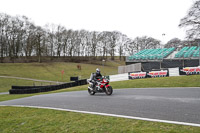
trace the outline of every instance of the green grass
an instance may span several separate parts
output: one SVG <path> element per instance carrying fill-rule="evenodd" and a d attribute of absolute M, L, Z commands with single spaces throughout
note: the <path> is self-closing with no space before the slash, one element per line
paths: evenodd
<path fill-rule="evenodd" d="M 91 73 L 96 71 L 96 68 L 100 68 L 102 71 L 102 73 L 108 75 L 117 73 L 117 63 L 115 66 L 111 65 L 107 65 L 103 67 L 103 65 L 102 65 L 80 64 L 82 68 L 82 70 L 78 70 L 77 67 L 78 63 L 65 63 L 61 62 L 63 63 L 13 63 L 15 64 L 8 63 L 0 64 L 0 75 L 3 76 L 13 76 L 17 77 L 30 78 L 37 79 L 54 81 L 67 82 L 69 81 L 71 76 L 81 76 L 82 79 L 87 78 L 89 78 Z M 61 73 L 62 69 L 65 72 L 62 79 Z M 109 64 L 109 62 L 106 63 Z"/>
<path fill-rule="evenodd" d="M 116 89 L 117 88 L 142 88 L 159 87 L 200 87 L 200 75 L 191 75 L 189 76 L 168 77 L 156 78 L 138 79 L 124 81 L 114 82 L 111 83 L 112 87 Z"/>
<path fill-rule="evenodd" d="M 117 72 L 117 66 L 121 64 L 119 63 L 109 61 L 105 63 L 105 66 L 99 65 L 84 64 L 80 64 L 82 68 L 82 70 L 78 70 L 77 67 L 78 63 L 0 63 L 0 76 L 12 76 L 17 77 L 30 78 L 42 80 L 58 81 L 63 82 L 68 82 L 70 81 L 70 77 L 75 76 L 81 76 L 80 78 L 82 79 L 89 78 L 91 73 L 96 71 L 96 68 L 100 68 L 104 76 L 105 75 L 116 74 Z M 25 80 L 0 78 L 0 92 L 4 92 L 9 90 L 10 89 L 12 85 L 24 86 L 25 85 L 34 85 L 32 84 L 39 85 L 49 85 L 50 83 L 37 82 Z M 61 70 L 64 70 L 63 80 L 61 74 Z"/>
<path fill-rule="evenodd" d="M 191 133 L 199 133 L 200 129 L 199 127 L 186 126 L 171 124 L 152 122 L 128 119 L 93 115 L 51 110 L 45 109 L 22 108 L 16 107 L 0 107 L 0 133 L 25 132 L 46 132 L 50 133 L 59 132 L 101 132 L 105 133 L 106 132 L 113 133 L 117 132 L 146 133 Z M 0 75 L 21 77 L 55 81 L 68 82 L 70 76 L 76 76 L 80 75 L 84 78 L 88 78 L 91 72 L 94 72 L 97 67 L 106 72 L 106 75 L 117 73 L 117 66 L 124 63 L 112 62 L 107 62 L 105 67 L 103 67 L 100 62 L 99 65 L 80 64 L 82 65 L 82 71 L 76 69 L 77 63 L 29 63 L 25 64 L 21 63 L 15 64 L 0 64 Z M 195 75 L 191 76 L 169 77 L 164 78 L 142 79 L 131 80 L 127 81 L 113 82 L 111 84 L 114 89 L 123 88 L 138 88 L 161 87 L 200 87 L 200 75 Z M 83 85 L 85 86 L 81 86 L 70 88 L 49 92 L 39 93 L 34 94 L 4 95 L 0 95 L 0 101 L 4 101 L 14 99 L 44 94 L 61 92 L 72 91 L 87 90 L 87 85 Z M 8 91 L 12 85 L 32 85 L 33 81 L 0 78 L 0 92 Z M 61 77 L 61 70 L 65 70 L 64 78 L 62 81 Z M 41 85 L 41 82 L 36 82 L 36 85 Z"/>
<path fill-rule="evenodd" d="M 191 133 L 199 133 L 200 129 L 199 127 L 186 126 L 180 125 L 152 122 L 136 120 L 120 118 L 93 115 L 76 113 L 43 109 L 22 108 L 16 107 L 0 107 L 0 132 L 4 133 L 20 132 L 18 133 L 25 132 L 61 132 L 111 132 L 116 133 L 114 132 L 148 133 Z M 200 87 L 200 75 L 192 75 L 190 76 L 171 77 L 159 78 L 139 79 L 126 81 L 112 82 L 111 84 L 114 89 L 121 88 L 137 88 L 160 87 Z M 43 94 L 71 91 L 87 90 L 87 85 L 83 85 L 85 86 L 81 86 L 70 88 L 49 92 L 32 94 L 14 95 L 0 95 L 0 101 L 3 101 L 20 98 Z"/>
<path fill-rule="evenodd" d="M 34 86 L 47 85 L 54 84 L 56 83 L 41 82 L 32 81 L 19 79 L 5 78 L 0 78 L 0 92 L 8 92 L 9 89 L 11 89 L 11 86 L 31 86 L 36 85 Z"/>
<path fill-rule="evenodd" d="M 199 127 L 186 126 L 180 125 L 152 122 L 137 120 L 121 118 L 112 117 L 106 116 L 102 116 L 87 114 L 76 113 L 63 111 L 60 111 L 45 109 L 23 108 L 19 107 L 0 107 L 0 133 L 14 133 L 12 132 L 20 133 L 33 133 L 37 132 L 48 133 L 53 133 L 57 132 L 59 133 L 70 132 L 74 132 L 92 133 L 96 132 L 97 133 L 123 133 L 121 132 L 128 133 L 185 133 L 199 133 L 200 129 Z"/>
<path fill-rule="evenodd" d="M 0 102 L 3 101 L 11 100 L 21 98 L 28 97 L 36 95 L 46 94 L 53 93 L 63 92 L 74 91 L 87 90 L 87 85 L 83 85 L 83 86 L 72 87 L 70 88 L 64 89 L 53 91 L 40 93 L 28 94 L 15 94 L 9 95 L 11 94 L 6 94 L 0 95 Z"/>

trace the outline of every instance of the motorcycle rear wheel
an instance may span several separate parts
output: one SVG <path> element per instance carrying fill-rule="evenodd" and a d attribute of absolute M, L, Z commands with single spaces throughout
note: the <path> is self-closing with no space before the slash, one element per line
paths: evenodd
<path fill-rule="evenodd" d="M 108 95 L 111 95 L 113 92 L 113 90 L 111 86 L 108 86 L 106 89 L 105 93 Z"/>
<path fill-rule="evenodd" d="M 88 88 L 88 92 L 90 95 L 94 95 L 95 93 L 95 92 L 89 89 Z"/>

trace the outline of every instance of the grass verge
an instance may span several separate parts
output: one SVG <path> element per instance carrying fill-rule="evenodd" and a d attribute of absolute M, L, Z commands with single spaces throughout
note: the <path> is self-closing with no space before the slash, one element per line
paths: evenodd
<path fill-rule="evenodd" d="M 84 79 L 89 78 L 91 73 L 96 71 L 96 68 L 100 68 L 102 72 L 103 75 L 117 74 L 117 66 L 121 64 L 119 64 L 114 62 L 108 61 L 104 64 L 104 67 L 102 64 L 98 65 L 89 64 L 77 63 L 65 63 L 61 62 L 55 63 L 0 63 L 0 76 L 10 76 L 28 78 L 36 79 L 41 80 L 57 81 L 64 82 L 68 82 L 70 81 L 70 77 L 80 76 L 81 79 Z M 8 91 L 11 87 L 13 85 L 21 86 L 28 85 L 34 85 L 32 84 L 39 85 L 49 85 L 50 83 L 41 82 L 37 82 L 25 80 L 5 78 L 0 78 L 0 92 L 4 92 Z M 77 67 L 78 64 L 81 65 L 82 70 L 78 70 Z M 64 70 L 63 78 L 62 79 L 61 71 Z"/>
<path fill-rule="evenodd" d="M 97 65 L 78 63 L 67 63 L 60 62 L 56 63 L 4 63 L 0 64 L 0 75 L 3 76 L 10 76 L 27 78 L 31 78 L 36 79 L 53 81 L 68 82 L 72 76 L 81 76 L 82 79 L 87 78 L 89 78 L 91 73 L 96 71 L 96 68 L 100 68 L 102 71 L 102 73 L 106 75 L 115 74 L 117 73 L 117 65 L 119 64 L 110 65 L 109 61 L 108 63 L 107 61 L 104 66 L 102 65 Z M 81 65 L 81 70 L 78 70 L 77 67 L 78 64 Z M 63 78 L 62 79 L 61 71 L 64 70 Z"/>
<path fill-rule="evenodd" d="M 114 133 L 118 132 L 145 133 L 199 133 L 200 129 L 199 127 L 186 126 L 180 125 L 170 124 L 155 122 L 151 122 L 138 120 L 119 118 L 106 116 L 102 116 L 87 114 L 76 113 L 63 111 L 60 111 L 45 109 L 23 108 L 17 107 L 0 107 L 0 133 L 12 133 L 14 132 L 19 133 L 23 132 L 26 133 L 44 132 L 53 133 L 57 132 L 61 133 L 68 132 L 83 132 L 87 133 L 92 132 Z"/>
<path fill-rule="evenodd" d="M 11 90 L 11 86 L 32 86 L 36 85 L 34 86 L 50 85 L 54 84 L 56 83 L 41 82 L 32 81 L 19 79 L 5 78 L 0 78 L 0 92 L 8 92 L 9 90 L 10 88 Z"/>
<path fill-rule="evenodd" d="M 21 98 L 32 96 L 36 95 L 47 94 L 54 93 L 63 92 L 74 91 L 87 90 L 87 85 L 82 85 L 84 86 L 79 86 L 70 88 L 64 89 L 53 91 L 40 93 L 26 94 L 15 94 L 9 95 L 11 94 L 6 94 L 0 95 L 0 102 L 3 101 L 11 100 Z"/>
<path fill-rule="evenodd" d="M 191 75 L 189 76 L 168 77 L 156 78 L 138 79 L 124 81 L 114 82 L 111 83 L 112 87 L 116 89 L 117 88 L 143 88 L 160 87 L 200 87 L 200 75 Z"/>

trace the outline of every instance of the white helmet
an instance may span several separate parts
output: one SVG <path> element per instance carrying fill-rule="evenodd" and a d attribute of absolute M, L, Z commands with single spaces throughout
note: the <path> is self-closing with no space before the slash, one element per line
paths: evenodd
<path fill-rule="evenodd" d="M 96 72 L 100 72 L 100 69 L 98 68 L 97 67 Z"/>

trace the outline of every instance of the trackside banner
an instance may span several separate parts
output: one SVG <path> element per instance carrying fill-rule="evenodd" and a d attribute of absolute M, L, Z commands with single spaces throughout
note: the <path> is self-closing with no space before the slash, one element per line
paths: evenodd
<path fill-rule="evenodd" d="M 200 74 L 200 66 L 196 67 L 185 67 L 182 69 L 179 70 L 182 72 L 183 72 L 188 75 L 196 74 Z"/>
<path fill-rule="evenodd" d="M 129 73 L 129 79 L 133 79 L 142 78 L 146 78 L 147 74 L 146 72 L 131 72 L 133 73 Z"/>
<path fill-rule="evenodd" d="M 156 71 L 142 72 L 129 72 L 128 75 L 129 79 L 133 79 L 148 78 L 163 77 L 169 76 L 169 71 L 167 70 L 158 70 Z"/>
<path fill-rule="evenodd" d="M 147 75 L 153 78 L 156 77 L 164 77 L 168 76 L 168 71 L 166 70 L 162 70 L 160 71 L 150 71 Z"/>

